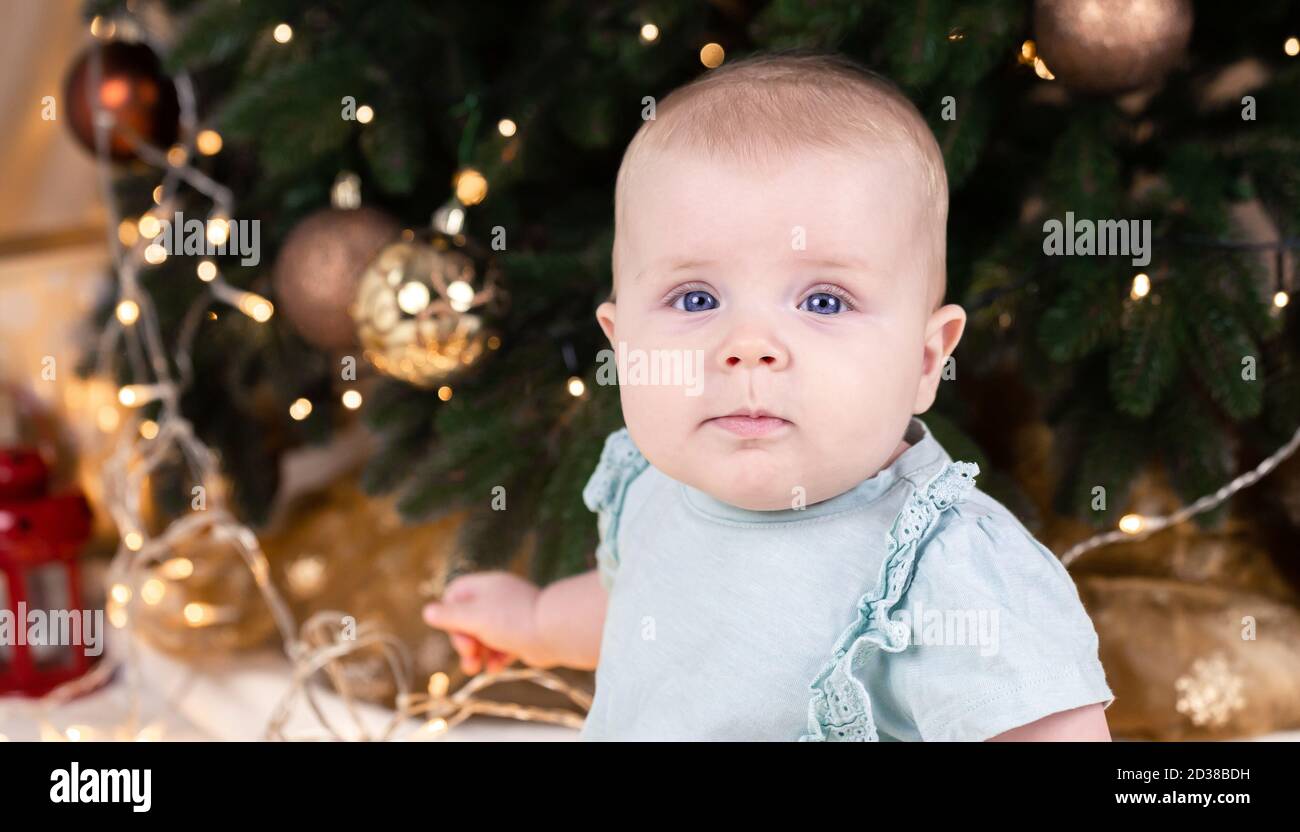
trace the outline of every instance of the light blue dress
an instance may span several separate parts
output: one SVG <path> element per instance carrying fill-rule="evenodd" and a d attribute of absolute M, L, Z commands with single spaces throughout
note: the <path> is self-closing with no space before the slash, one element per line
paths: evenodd
<path fill-rule="evenodd" d="M 801 508 L 756 512 L 731 505 L 664 475 L 641 455 L 624 427 L 610 435 L 582 497 L 599 521 L 597 560 L 601 583 L 610 590 L 594 699 L 581 736 L 588 740 L 982 740 L 1062 710 L 1114 699 L 1098 657 L 1098 638 L 1069 573 L 1007 509 L 975 487 L 976 465 L 952 460 L 919 418 L 911 419 L 905 438 L 911 445 L 887 468 L 841 495 Z"/>

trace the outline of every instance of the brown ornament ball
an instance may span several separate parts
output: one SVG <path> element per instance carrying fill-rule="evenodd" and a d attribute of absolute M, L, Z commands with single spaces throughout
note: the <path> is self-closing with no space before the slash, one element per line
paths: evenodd
<path fill-rule="evenodd" d="M 1121 93 L 1156 82 L 1165 77 L 1184 55 L 1192 31 L 1193 11 L 1191 0 L 1035 0 L 1034 25 L 1038 53 L 1055 76 L 1072 90 L 1091 93 Z"/>
<path fill-rule="evenodd" d="M 69 71 L 64 84 L 64 106 L 68 123 L 76 140 L 92 154 L 96 152 L 94 117 L 96 95 L 100 106 L 113 116 L 115 125 L 109 132 L 109 156 L 116 161 L 128 161 L 136 157 L 129 134 L 133 133 L 155 146 L 165 150 L 177 140 L 179 113 L 177 94 L 173 82 L 163 74 L 158 56 L 144 43 L 114 41 L 106 43 L 95 42 L 80 54 Z M 101 60 L 99 83 L 93 92 L 90 86 L 92 56 L 99 49 Z"/>
<path fill-rule="evenodd" d="M 277 306 L 297 332 L 312 345 L 329 350 L 342 350 L 356 346 L 356 331 L 349 309 L 355 298 L 360 277 L 377 253 L 400 234 L 401 228 L 398 222 L 382 211 L 363 206 L 355 209 L 325 209 L 309 216 L 292 231 L 281 248 L 274 267 L 274 284 L 277 296 Z"/>

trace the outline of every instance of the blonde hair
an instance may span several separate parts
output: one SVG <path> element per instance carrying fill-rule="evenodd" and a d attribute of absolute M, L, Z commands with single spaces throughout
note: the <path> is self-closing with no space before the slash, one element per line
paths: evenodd
<path fill-rule="evenodd" d="M 790 52 L 760 54 L 722 66 L 677 89 L 656 105 L 654 118 L 646 120 L 627 147 L 618 174 L 615 193 L 614 275 L 619 275 L 619 228 L 625 225 L 632 177 L 647 160 L 668 148 L 678 148 L 761 168 L 786 159 L 799 150 L 811 148 L 835 151 L 888 148 L 902 151 L 910 167 L 919 173 L 933 241 L 930 266 L 940 302 L 944 293 L 948 189 L 942 153 L 922 114 L 892 81 L 841 56 Z"/>

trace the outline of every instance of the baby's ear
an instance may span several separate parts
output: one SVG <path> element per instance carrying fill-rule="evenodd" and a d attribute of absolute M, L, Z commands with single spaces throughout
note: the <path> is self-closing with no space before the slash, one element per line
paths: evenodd
<path fill-rule="evenodd" d="M 615 340 L 615 319 L 614 319 L 616 308 L 615 303 L 611 301 L 607 301 L 600 304 L 596 311 L 596 316 L 599 323 L 611 345 L 616 347 Z"/>
<path fill-rule="evenodd" d="M 926 327 L 921 376 L 913 413 L 920 414 L 926 412 L 933 404 L 937 394 L 938 385 L 943 378 L 947 360 L 957 345 L 963 333 L 967 317 L 963 308 L 955 304 L 947 304 L 932 312 Z"/>

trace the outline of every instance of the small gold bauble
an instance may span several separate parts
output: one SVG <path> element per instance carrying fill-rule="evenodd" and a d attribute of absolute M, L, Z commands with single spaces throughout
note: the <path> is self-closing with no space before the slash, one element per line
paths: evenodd
<path fill-rule="evenodd" d="M 1193 14 L 1191 0 L 1035 0 L 1034 21 L 1037 51 L 1055 77 L 1070 88 L 1081 92 L 1116 93 L 1128 91 L 1161 80 L 1183 56 L 1191 35 Z"/>
<path fill-rule="evenodd" d="M 480 269 L 473 258 L 444 235 L 436 235 L 432 241 L 400 241 L 384 248 L 363 274 L 352 313 L 358 335 L 367 359 L 381 372 L 420 387 L 430 387 L 473 365 L 486 349 L 489 332 L 482 316 L 498 305 L 499 293 L 492 268 Z"/>
<path fill-rule="evenodd" d="M 135 631 L 146 641 L 158 649 L 179 656 L 207 656 L 250 648 L 264 643 L 275 631 L 273 619 L 237 541 L 224 537 L 210 529 L 200 529 L 160 551 L 156 566 L 143 571 L 133 591 L 132 613 L 135 621 Z"/>

